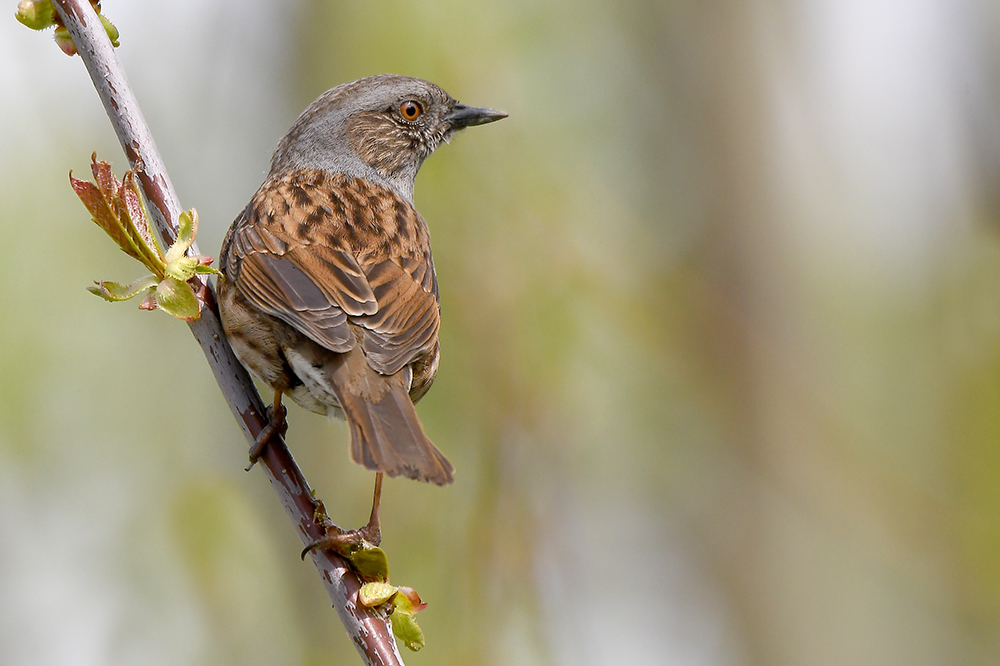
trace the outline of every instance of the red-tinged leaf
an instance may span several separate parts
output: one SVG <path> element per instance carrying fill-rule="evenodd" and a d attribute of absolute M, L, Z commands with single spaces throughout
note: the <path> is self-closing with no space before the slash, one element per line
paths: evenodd
<path fill-rule="evenodd" d="M 125 205 L 131 219 L 135 222 L 141 220 L 145 220 L 145 212 L 139 194 L 137 190 L 133 173 L 128 170 L 124 175 L 122 181 L 121 198 Z"/>
<path fill-rule="evenodd" d="M 155 290 L 150 291 L 140 304 L 139 309 L 150 311 L 155 310 L 159 307 L 155 299 Z"/>
<path fill-rule="evenodd" d="M 97 160 L 95 151 L 92 155 L 92 172 L 99 188 L 109 201 L 117 196 L 119 185 L 113 174 L 110 164 L 102 160 Z"/>
<path fill-rule="evenodd" d="M 63 26 L 60 26 L 55 29 L 54 35 L 54 39 L 57 45 L 66 55 L 71 56 L 76 55 L 77 51 L 74 43 L 68 29 Z"/>
<path fill-rule="evenodd" d="M 107 233 L 125 253 L 141 261 L 141 258 L 131 242 L 116 212 L 112 207 L 105 194 L 96 186 L 89 182 L 74 178 L 70 172 L 71 186 L 92 216 L 93 221 Z"/>
<path fill-rule="evenodd" d="M 98 160 L 95 152 L 92 156 L 92 171 L 97 185 L 74 178 L 70 173 L 71 185 L 94 219 L 126 254 L 138 260 L 159 276 L 163 277 L 163 262 L 156 244 L 151 234 L 138 187 L 130 172 L 126 172 L 124 184 L 116 180 L 109 164 Z"/>
<path fill-rule="evenodd" d="M 90 182 L 75 178 L 70 170 L 70 177 L 71 186 L 84 205 L 94 218 L 97 223 L 103 228 L 104 224 L 97 219 L 106 211 L 110 213 L 107 203 L 97 186 Z"/>
<path fill-rule="evenodd" d="M 394 607 L 390 617 L 394 635 L 408 648 L 413 651 L 417 651 L 425 645 L 423 632 L 415 621 L 414 615 L 422 610 L 427 606 L 412 587 L 397 587 L 397 592 L 392 600 Z"/>
<path fill-rule="evenodd" d="M 403 586 L 398 588 L 399 595 L 396 600 L 397 607 L 401 605 L 405 611 L 415 614 L 423 610 L 427 607 L 427 603 L 423 602 L 414 589 L 410 587 Z"/>
<path fill-rule="evenodd" d="M 155 257 L 158 262 L 161 253 L 159 247 L 151 231 L 146 209 L 142 201 L 138 184 L 135 180 L 134 175 L 131 171 L 127 171 L 123 178 L 120 196 L 130 219 L 138 235 L 137 240 L 142 242 L 148 249 L 151 257 Z"/>

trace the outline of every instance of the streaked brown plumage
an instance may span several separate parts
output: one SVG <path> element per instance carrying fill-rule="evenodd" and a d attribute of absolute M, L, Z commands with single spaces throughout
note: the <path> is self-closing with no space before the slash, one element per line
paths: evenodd
<path fill-rule="evenodd" d="M 222 251 L 226 278 L 219 286 L 227 333 L 237 355 L 263 381 L 312 411 L 346 416 L 352 431 L 352 459 L 376 471 L 444 484 L 452 480 L 452 466 L 422 433 L 412 404 L 428 390 L 437 370 L 439 351 L 437 336 L 440 323 L 437 287 L 426 225 L 413 208 L 394 192 L 358 178 L 316 171 L 297 171 L 266 182 L 231 231 Z"/>
<path fill-rule="evenodd" d="M 440 315 L 437 284 L 426 223 L 412 206 L 413 181 L 424 159 L 461 127 L 499 120 L 507 114 L 458 104 L 438 87 L 418 79 L 386 75 L 353 82 L 328 91 L 307 109 L 278 145 L 267 179 L 227 233 L 221 252 L 220 308 L 225 331 L 240 361 L 280 396 L 284 393 L 309 410 L 345 417 L 351 429 L 351 457 L 370 470 L 444 485 L 453 481 L 453 466 L 423 433 L 413 405 L 431 386 L 438 368 Z"/>

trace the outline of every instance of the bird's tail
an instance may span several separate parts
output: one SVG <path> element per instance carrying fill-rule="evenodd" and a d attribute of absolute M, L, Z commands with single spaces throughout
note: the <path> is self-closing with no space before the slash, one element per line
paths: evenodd
<path fill-rule="evenodd" d="M 343 355 L 329 367 L 333 385 L 351 432 L 351 455 L 353 460 L 371 470 L 383 472 L 391 477 L 402 476 L 439 485 L 452 483 L 454 468 L 448 460 L 424 434 L 413 404 L 403 383 L 402 372 L 392 376 L 380 375 L 364 362 L 356 364 L 342 357 L 356 354 L 361 355 L 360 348 Z"/>

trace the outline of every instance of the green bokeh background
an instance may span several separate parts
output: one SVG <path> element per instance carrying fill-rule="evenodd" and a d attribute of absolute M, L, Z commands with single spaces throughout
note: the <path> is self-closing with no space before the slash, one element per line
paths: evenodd
<path fill-rule="evenodd" d="M 419 411 L 427 431 L 459 470 L 447 490 L 394 479 L 384 490 L 384 534 L 394 582 L 414 586 L 430 605 L 419 617 L 429 645 L 407 664 L 984 665 L 1000 662 L 1000 55 L 1000 7 L 977 0 L 646 0 L 555 2 L 121 2 L 106 0 L 104 10 L 122 31 L 120 54 L 183 203 L 200 211 L 202 252 L 216 254 L 225 230 L 261 182 L 274 144 L 309 101 L 335 84 L 383 71 L 427 77 L 464 102 L 507 110 L 508 120 L 464 132 L 427 162 L 417 180 L 415 203 L 431 227 L 443 309 L 441 372 Z M 66 173 L 87 174 L 92 150 L 122 173 L 126 163 L 81 64 L 7 16 L 0 30 L 0 664 L 351 664 L 359 660 L 260 470 L 243 473 L 246 446 L 189 332 L 165 315 L 104 303 L 84 290 L 95 279 L 130 281 L 141 273 L 91 222 L 69 188 Z M 348 460 L 346 427 L 292 407 L 288 444 L 335 519 L 348 526 L 366 521 L 372 477 Z"/>

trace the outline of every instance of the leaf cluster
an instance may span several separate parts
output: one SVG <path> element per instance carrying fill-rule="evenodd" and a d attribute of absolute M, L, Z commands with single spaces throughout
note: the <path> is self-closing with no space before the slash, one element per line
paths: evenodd
<path fill-rule="evenodd" d="M 76 47 L 68 30 L 64 25 L 51 0 L 20 0 L 14 17 L 21 23 L 32 30 L 44 30 L 50 27 L 55 27 L 54 39 L 61 50 L 67 55 L 71 56 L 77 53 Z M 101 13 L 100 0 L 89 0 L 98 16 L 113 46 L 119 47 L 119 33 L 115 25 Z"/>
<path fill-rule="evenodd" d="M 198 217 L 195 209 L 180 213 L 178 220 L 178 233 L 175 241 L 164 253 L 149 224 L 149 214 L 133 172 L 127 171 L 120 182 L 115 178 L 109 164 L 98 160 L 95 153 L 92 157 L 92 171 L 95 183 L 75 178 L 70 172 L 71 186 L 98 225 L 111 237 L 123 252 L 146 266 L 153 273 L 126 285 L 108 281 L 97 281 L 88 290 L 110 302 L 128 300 L 144 291 L 149 291 L 139 308 L 149 310 L 160 308 L 175 317 L 188 321 L 198 320 L 203 304 L 189 282 L 197 274 L 219 274 L 208 265 L 215 261 L 212 257 L 201 255 L 188 256 L 187 252 L 197 236 Z"/>

